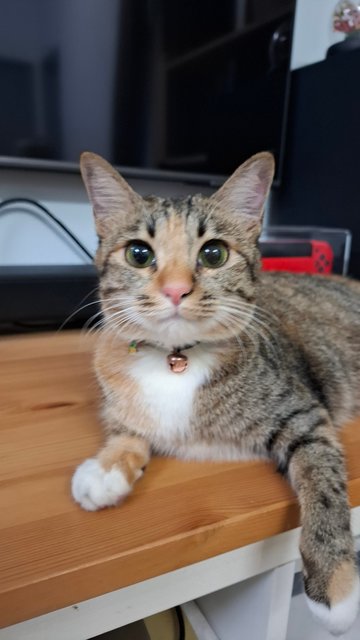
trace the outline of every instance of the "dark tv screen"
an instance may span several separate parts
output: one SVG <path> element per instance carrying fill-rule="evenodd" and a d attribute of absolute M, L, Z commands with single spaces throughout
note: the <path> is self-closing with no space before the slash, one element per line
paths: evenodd
<path fill-rule="evenodd" d="M 296 0 L 223 0 L 219 2 L 204 0 L 2 0 L 0 27 L 0 161 L 4 164 L 15 159 L 40 160 L 66 168 L 77 162 L 82 150 L 98 152 L 117 166 L 226 175 L 252 154 L 265 149 L 273 152 L 280 163 L 285 131 L 292 24 Z"/>

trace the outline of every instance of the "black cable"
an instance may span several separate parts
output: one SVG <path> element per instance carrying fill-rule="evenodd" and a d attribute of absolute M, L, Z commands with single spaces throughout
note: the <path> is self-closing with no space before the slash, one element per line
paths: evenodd
<path fill-rule="evenodd" d="M 176 606 L 175 608 L 175 612 L 177 617 L 178 622 L 179 634 L 178 639 L 181 640 L 185 640 L 185 626 L 183 614 L 180 606 Z"/>
<path fill-rule="evenodd" d="M 10 198 L 0 201 L 0 210 L 5 208 L 5 207 L 21 203 L 30 205 L 38 209 L 47 215 L 54 223 L 60 227 L 83 252 L 92 262 L 93 260 L 93 256 L 77 237 L 72 233 L 68 227 L 53 214 L 43 205 L 37 201 L 30 198 L 20 197 L 15 198 Z"/>

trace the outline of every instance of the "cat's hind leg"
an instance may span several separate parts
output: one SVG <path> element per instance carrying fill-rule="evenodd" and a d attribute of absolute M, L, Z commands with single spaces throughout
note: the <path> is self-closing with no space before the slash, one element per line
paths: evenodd
<path fill-rule="evenodd" d="M 140 438 L 122 434 L 110 436 L 105 445 L 99 452 L 96 457 L 88 459 L 78 466 L 73 476 L 71 486 L 73 498 L 85 510 L 94 511 L 106 507 L 113 506 L 123 501 L 131 491 L 135 482 L 142 476 L 144 468 L 150 459 L 150 448 L 147 442 Z"/>

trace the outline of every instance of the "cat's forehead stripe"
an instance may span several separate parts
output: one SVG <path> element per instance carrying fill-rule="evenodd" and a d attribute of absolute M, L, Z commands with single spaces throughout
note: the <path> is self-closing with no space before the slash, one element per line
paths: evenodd
<path fill-rule="evenodd" d="M 205 217 L 203 217 L 199 219 L 198 232 L 198 236 L 199 238 L 203 236 L 205 234 L 206 230 L 206 221 Z"/>
<path fill-rule="evenodd" d="M 153 238 L 155 237 L 156 225 L 156 221 L 153 216 L 150 216 L 150 217 L 147 221 L 146 225 L 147 231 L 150 237 Z"/>
<path fill-rule="evenodd" d="M 166 199 L 149 197 L 144 199 L 150 205 L 149 210 L 146 216 L 146 227 L 148 232 L 151 237 L 155 236 L 157 224 L 162 220 L 166 220 L 168 221 L 172 218 L 176 218 L 182 220 L 182 222 L 186 224 L 188 220 L 194 215 L 194 208 L 192 202 L 192 195 L 185 198 L 176 198 Z"/>
<path fill-rule="evenodd" d="M 186 218 L 188 219 L 191 214 L 192 214 L 193 208 L 193 201 L 192 196 L 188 196 L 187 201 L 187 207 Z"/>

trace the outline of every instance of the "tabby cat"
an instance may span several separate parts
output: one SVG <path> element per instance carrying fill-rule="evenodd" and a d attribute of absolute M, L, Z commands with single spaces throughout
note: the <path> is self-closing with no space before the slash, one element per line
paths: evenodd
<path fill-rule="evenodd" d="M 343 633 L 356 618 L 360 591 L 347 496 L 344 457 L 337 435 L 340 425 L 360 411 L 360 283 L 338 277 L 304 276 L 260 272 L 258 242 L 264 205 L 273 178 L 274 166 L 272 154 L 260 152 L 242 165 L 211 198 L 198 195 L 177 199 L 139 196 L 106 161 L 88 151 L 81 156 L 81 172 L 93 207 L 99 241 L 96 262 L 100 275 L 100 292 L 104 321 L 95 356 L 95 368 L 103 396 L 102 417 L 108 439 L 95 458 L 88 459 L 77 468 L 72 481 L 73 498 L 85 509 L 94 510 L 120 503 L 142 475 L 152 452 L 189 459 L 232 460 L 263 456 L 274 461 L 280 473 L 287 477 L 297 494 L 301 506 L 302 530 L 300 546 L 307 600 L 314 614 L 335 634 Z"/>

